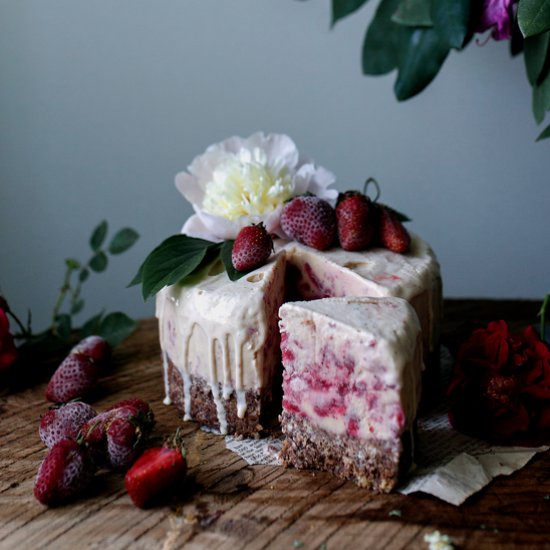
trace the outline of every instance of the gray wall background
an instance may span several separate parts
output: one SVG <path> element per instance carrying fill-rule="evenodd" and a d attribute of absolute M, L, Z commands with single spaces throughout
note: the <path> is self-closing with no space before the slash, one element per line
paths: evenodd
<path fill-rule="evenodd" d="M 408 213 L 413 220 L 410 227 L 430 242 L 440 258 L 447 297 L 541 298 L 550 288 L 550 255 L 547 248 L 550 142 L 534 143 L 539 131 L 530 112 L 530 93 L 521 59 L 510 59 L 507 43 L 471 44 L 465 52 L 452 54 L 434 83 L 418 97 L 399 105 L 392 93 L 394 75 L 375 78 L 361 76 L 360 55 L 364 32 L 376 5 L 374 1 L 330 30 L 330 1 L 260 0 L 1 0 L 0 11 L 0 288 L 23 318 L 30 307 L 38 329 L 46 323 L 64 274 L 64 257 L 88 258 L 87 243 L 92 227 L 105 218 L 113 231 L 129 224 L 142 234 L 135 248 L 114 260 L 105 274 L 93 276 L 83 289 L 88 304 L 82 319 L 102 309 L 119 309 L 139 318 L 154 314 L 152 301 L 144 305 L 137 289 L 124 288 L 147 253 L 163 239 L 177 232 L 192 210 L 173 185 L 173 176 L 212 143 L 234 134 L 246 136 L 257 130 L 288 133 L 303 152 L 337 174 L 339 190 L 360 186 L 367 176 L 375 176 L 382 185 L 383 200 Z"/>

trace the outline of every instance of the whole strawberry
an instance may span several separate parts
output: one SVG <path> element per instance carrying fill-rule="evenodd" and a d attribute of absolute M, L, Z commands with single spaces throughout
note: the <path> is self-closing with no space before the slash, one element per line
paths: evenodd
<path fill-rule="evenodd" d="M 352 191 L 344 193 L 338 203 L 336 210 L 337 223 L 339 243 L 342 248 L 349 251 L 357 251 L 364 250 L 370 246 L 373 239 L 375 224 L 376 211 L 369 198 L 361 193 Z"/>
<path fill-rule="evenodd" d="M 95 463 L 112 469 L 121 470 L 127 469 L 137 457 L 154 425 L 154 415 L 148 404 L 142 400 L 135 398 L 121 401 L 102 413 L 87 421 L 80 430 L 79 440 L 88 450 Z"/>
<path fill-rule="evenodd" d="M 382 245 L 389 250 L 394 252 L 403 254 L 409 251 L 411 243 L 411 238 L 407 230 L 401 222 L 397 214 L 391 209 L 382 205 L 378 205 L 379 223 L 378 228 L 379 234 L 379 238 Z"/>
<path fill-rule="evenodd" d="M 111 348 L 107 341 L 103 337 L 96 335 L 92 335 L 83 339 L 75 346 L 71 349 L 70 354 L 79 354 L 87 356 L 95 362 L 103 367 L 107 366 L 111 358 Z"/>
<path fill-rule="evenodd" d="M 335 241 L 337 229 L 336 215 L 334 210 L 329 203 L 313 195 L 297 196 L 285 204 L 281 216 L 281 227 L 288 237 L 301 243 L 319 250 L 324 250 L 330 247 Z"/>
<path fill-rule="evenodd" d="M 89 420 L 97 415 L 96 411 L 88 404 L 80 401 L 73 401 L 63 405 L 50 408 L 41 418 L 39 429 L 39 436 L 46 446 L 51 449 L 55 444 L 64 439 L 71 439 L 76 440 L 80 428 Z"/>
<path fill-rule="evenodd" d="M 34 494 L 38 501 L 48 506 L 55 506 L 61 504 L 77 495 L 89 484 L 94 472 L 93 468 L 84 449 L 74 441 L 66 439 L 56 443 L 45 457 L 40 466 L 35 481 Z"/>
<path fill-rule="evenodd" d="M 99 365 L 92 359 L 86 355 L 78 354 L 70 354 L 64 359 L 51 378 L 47 387 L 46 394 L 46 399 L 56 403 L 67 402 L 77 398 L 82 398 L 89 394 L 96 387 L 100 371 Z"/>
<path fill-rule="evenodd" d="M 154 504 L 158 503 L 176 493 L 181 486 L 186 476 L 187 466 L 184 449 L 181 445 L 177 433 L 173 443 L 147 449 L 143 453 L 125 475 L 125 487 L 134 504 L 140 508 L 145 508 Z"/>
<path fill-rule="evenodd" d="M 271 237 L 262 223 L 243 227 L 239 232 L 234 242 L 232 252 L 232 263 L 234 268 L 238 271 L 249 271 L 263 265 L 267 261 L 273 250 L 273 242 Z"/>

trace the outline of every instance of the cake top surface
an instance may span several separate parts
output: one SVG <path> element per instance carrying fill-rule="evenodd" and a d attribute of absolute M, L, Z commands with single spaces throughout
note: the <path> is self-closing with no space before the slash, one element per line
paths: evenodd
<path fill-rule="evenodd" d="M 417 315 L 408 302 L 400 298 L 345 297 L 339 298 L 326 298 L 318 300 L 291 302 L 282 305 L 280 309 L 281 319 L 293 314 L 309 317 L 321 316 L 325 318 L 338 329 L 346 327 L 361 333 L 367 333 L 377 338 L 381 337 L 387 340 L 392 340 L 400 333 L 407 331 L 414 337 L 419 333 L 420 327 Z"/>

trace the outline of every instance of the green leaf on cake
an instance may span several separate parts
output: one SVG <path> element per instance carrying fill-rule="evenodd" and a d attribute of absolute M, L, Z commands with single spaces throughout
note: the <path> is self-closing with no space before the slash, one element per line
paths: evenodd
<path fill-rule="evenodd" d="M 90 246 L 93 251 L 97 251 L 101 247 L 105 240 L 107 233 L 108 229 L 108 225 L 106 221 L 102 221 L 93 231 L 90 240 Z"/>
<path fill-rule="evenodd" d="M 168 238 L 152 251 L 146 259 L 132 282 L 137 281 L 142 283 L 142 294 L 145 301 L 166 286 L 174 284 L 189 275 L 200 266 L 209 251 L 220 247 L 219 243 L 215 243 L 202 239 L 195 238 L 180 234 Z"/>
<path fill-rule="evenodd" d="M 548 125 L 539 135 L 536 140 L 537 141 L 539 141 L 550 138 L 550 125 Z"/>
<path fill-rule="evenodd" d="M 244 272 L 238 271 L 233 267 L 232 258 L 232 252 L 234 240 L 226 240 L 222 245 L 220 251 L 220 257 L 225 267 L 227 274 L 231 281 L 235 281 L 239 279 L 248 272 Z"/>
<path fill-rule="evenodd" d="M 449 48 L 460 49 L 463 47 L 467 36 L 470 17 L 470 0 L 438 0 L 431 3 L 431 15 L 435 29 L 442 43 L 447 45 Z"/>
<path fill-rule="evenodd" d="M 347 16 L 356 11 L 364 5 L 368 0 L 332 0 L 332 23 L 333 25 L 339 20 Z"/>
<path fill-rule="evenodd" d="M 416 28 L 411 30 L 406 29 L 403 35 L 398 66 L 398 77 L 394 86 L 395 95 L 399 101 L 408 99 L 422 91 L 435 77 L 439 71 L 449 52 L 449 47 L 441 42 L 437 32 L 432 28 Z"/>
<path fill-rule="evenodd" d="M 524 37 L 530 37 L 550 30 L 550 0 L 521 0 L 518 4 L 518 9 L 517 16 L 520 29 Z"/>
<path fill-rule="evenodd" d="M 388 73 L 397 67 L 402 33 L 408 29 L 392 21 L 392 17 L 401 1 L 399 0 L 382 0 L 378 6 L 374 17 L 367 30 L 363 44 L 362 57 L 362 65 L 363 73 L 369 75 L 380 75 Z"/>
<path fill-rule="evenodd" d="M 108 249 L 111 254 L 119 254 L 124 252 L 130 248 L 136 242 L 139 237 L 139 235 L 136 231 L 131 228 L 123 228 L 116 233 L 110 243 Z"/>
<path fill-rule="evenodd" d="M 414 27 L 423 26 L 429 27 L 433 25 L 432 17 L 430 11 L 432 2 L 429 0 L 402 0 L 392 16 L 392 21 L 401 25 Z"/>

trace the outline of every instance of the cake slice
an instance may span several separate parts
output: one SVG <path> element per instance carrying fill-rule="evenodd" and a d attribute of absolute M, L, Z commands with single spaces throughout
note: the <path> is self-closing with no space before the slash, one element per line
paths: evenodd
<path fill-rule="evenodd" d="M 195 420 L 201 424 L 218 430 L 223 434 L 256 435 L 280 412 L 281 380 L 280 340 L 277 311 L 284 300 L 284 288 L 286 260 L 284 254 L 274 254 L 267 264 L 232 282 L 223 268 L 215 266 L 188 285 L 171 285 L 157 294 L 156 309 L 164 366 L 165 404 L 174 403 L 185 420 Z"/>
<path fill-rule="evenodd" d="M 394 488 L 402 474 L 407 471 L 412 463 L 414 422 L 420 397 L 422 362 L 422 341 L 418 317 L 410 304 L 402 298 L 371 298 L 351 297 L 286 303 L 279 309 L 283 366 L 283 410 L 280 418 L 282 430 L 286 437 L 281 456 L 284 464 L 302 469 L 311 468 L 325 470 L 375 492 L 387 492 Z"/>

